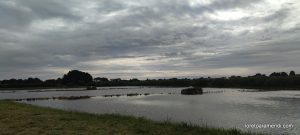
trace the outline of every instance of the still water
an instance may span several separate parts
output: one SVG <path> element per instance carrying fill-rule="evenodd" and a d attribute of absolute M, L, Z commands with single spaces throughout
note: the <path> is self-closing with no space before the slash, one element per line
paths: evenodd
<path fill-rule="evenodd" d="M 23 90 L 14 92 L 10 91 L 0 92 L 0 99 L 34 98 L 38 97 L 71 96 L 81 96 L 88 95 L 93 97 L 89 99 L 71 100 L 51 100 L 29 101 L 22 101 L 30 104 L 50 107 L 68 110 L 73 110 L 100 114 L 109 113 L 115 113 L 124 115 L 139 116 L 148 118 L 154 120 L 162 121 L 183 122 L 205 126 L 228 128 L 237 128 L 244 131 L 259 132 L 275 134 L 288 134 L 295 135 L 300 134 L 300 91 L 279 91 L 259 92 L 254 90 L 215 88 L 204 88 L 205 95 L 194 95 L 188 96 L 179 94 L 182 88 L 162 87 L 99 87 L 100 90 L 80 91 L 83 88 L 73 89 L 52 89 L 32 91 Z M 152 93 L 147 96 L 137 96 L 103 97 L 103 95 L 116 94 L 126 94 L 128 93 Z M 255 128 L 251 128 L 249 124 L 257 124 Z"/>

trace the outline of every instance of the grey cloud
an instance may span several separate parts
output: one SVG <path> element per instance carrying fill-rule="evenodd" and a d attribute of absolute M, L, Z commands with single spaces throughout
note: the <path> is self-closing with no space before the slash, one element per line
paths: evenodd
<path fill-rule="evenodd" d="M 0 73 L 6 78 L 19 73 L 21 77 L 35 72 L 37 76 L 45 78 L 56 77 L 59 73 L 55 70 L 82 69 L 99 76 L 115 77 L 122 76 L 143 77 L 151 72 L 182 73 L 193 71 L 197 72 L 202 70 L 226 68 L 252 68 L 264 70 L 271 66 L 280 68 L 289 67 L 299 69 L 300 63 L 294 62 L 288 62 L 289 59 L 293 60 L 300 57 L 294 50 L 299 50 L 297 37 L 299 31 L 296 26 L 288 30 L 275 26 L 287 24 L 285 19 L 289 19 L 292 13 L 296 12 L 296 8 L 282 7 L 274 9 L 275 12 L 264 17 L 250 16 L 236 20 L 222 21 L 207 17 L 205 13 L 228 11 L 235 9 L 246 10 L 254 10 L 256 4 L 265 4 L 260 0 L 217 0 L 207 5 L 190 6 L 190 1 L 173 0 L 161 1 L 156 0 L 152 1 L 135 1 L 105 0 L 101 1 L 91 0 L 87 1 L 71 0 L 62 1 L 56 0 L 46 1 L 32 0 L 12 0 L 16 5 L 8 5 L 0 2 L 0 17 L 5 18 L 0 20 Z M 90 64 L 101 60 L 114 61 L 115 63 L 132 60 L 122 65 L 105 63 L 101 65 Z M 61 18 L 61 24 L 47 24 L 48 20 Z M 37 21 L 46 21 L 45 25 L 35 27 Z M 86 5 L 93 3 L 90 7 Z M 47 73 L 48 69 L 52 74 Z"/>
<path fill-rule="evenodd" d="M 298 64 L 300 64 L 296 59 L 300 57 L 299 52 L 300 48 L 299 46 L 300 40 L 295 40 L 297 41 L 280 41 L 265 43 L 264 45 L 260 45 L 245 49 L 243 49 L 238 51 L 230 52 L 232 53 L 226 55 L 222 55 L 218 57 L 213 58 L 202 61 L 205 63 L 211 68 L 216 68 L 221 66 L 224 67 L 241 67 L 250 68 L 261 67 L 265 67 L 265 71 L 272 69 L 270 67 L 281 69 L 280 68 L 288 67 L 293 68 L 299 69 Z"/>
<path fill-rule="evenodd" d="M 217 0 L 215 1 L 208 6 L 209 7 L 210 7 L 214 9 L 228 9 L 239 8 L 243 8 L 251 6 L 256 3 L 261 2 L 263 2 L 263 0 Z"/>
<path fill-rule="evenodd" d="M 119 2 L 115 0 L 102 0 L 102 1 L 98 3 L 98 8 L 97 6 L 98 11 L 102 12 L 107 13 L 118 11 L 125 9 L 127 7 L 124 4 Z"/>
<path fill-rule="evenodd" d="M 32 13 L 39 17 L 40 18 L 44 19 L 51 18 L 55 18 L 59 17 L 69 19 L 79 19 L 79 17 L 73 13 L 72 14 L 71 8 L 72 6 L 74 1 L 64 0 L 65 1 L 55 0 L 44 0 L 42 1 L 38 0 L 18 0 L 18 4 L 19 4 L 30 9 Z"/>
<path fill-rule="evenodd" d="M 27 11 L 24 7 L 16 6 L 13 5 L 8 2 L 1 1 L 0 4 L 0 19 L 1 17 L 0 24 L 0 29 L 9 29 L 7 28 L 14 29 L 21 29 L 19 28 L 25 27 L 30 24 L 33 17 L 30 13 L 31 12 Z"/>
<path fill-rule="evenodd" d="M 289 13 L 291 9 L 287 8 L 283 8 L 279 10 L 268 16 L 264 18 L 263 17 L 263 21 L 267 22 L 276 23 L 279 25 L 285 22 L 285 20 L 289 15 Z"/>

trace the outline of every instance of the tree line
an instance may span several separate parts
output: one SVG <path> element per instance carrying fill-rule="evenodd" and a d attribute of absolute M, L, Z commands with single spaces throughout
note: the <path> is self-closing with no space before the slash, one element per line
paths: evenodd
<path fill-rule="evenodd" d="M 110 79 L 103 77 L 98 77 L 94 78 L 88 73 L 76 70 L 72 70 L 67 73 L 60 78 L 56 79 L 51 79 L 43 81 L 38 78 L 18 79 L 14 79 L 4 80 L 0 81 L 0 88 L 23 88 L 30 87 L 28 88 L 40 87 L 44 88 L 49 87 L 66 87 L 89 86 L 145 86 L 176 86 L 180 87 L 185 86 L 211 87 L 228 88 L 248 88 L 271 89 L 300 89 L 300 75 L 297 75 L 294 71 L 290 71 L 290 73 L 282 72 L 275 72 L 268 75 L 258 73 L 252 76 L 243 77 L 239 76 L 224 77 L 214 78 L 209 77 L 205 78 L 204 77 L 198 78 L 181 78 L 159 79 L 152 79 L 140 80 L 135 78 L 127 80 L 123 80 L 119 78 L 114 79 Z"/>

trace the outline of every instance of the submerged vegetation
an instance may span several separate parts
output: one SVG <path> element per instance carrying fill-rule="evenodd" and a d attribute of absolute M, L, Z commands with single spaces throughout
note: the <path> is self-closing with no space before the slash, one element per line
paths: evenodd
<path fill-rule="evenodd" d="M 85 89 L 88 90 L 97 90 L 97 87 L 93 86 L 89 86 Z"/>
<path fill-rule="evenodd" d="M 123 80 L 119 78 L 115 79 L 110 79 L 102 77 L 98 77 L 94 78 L 88 73 L 82 72 L 77 70 L 73 70 L 62 76 L 62 78 L 54 79 L 43 81 L 37 78 L 20 79 L 16 79 L 4 80 L 0 81 L 0 89 L 8 89 L 12 88 L 16 89 L 37 88 L 46 88 L 69 87 L 85 87 L 89 90 L 94 90 L 98 87 L 105 86 L 173 86 L 184 87 L 188 86 L 203 87 L 208 87 L 231 88 L 244 88 L 267 89 L 300 89 L 300 76 L 293 71 L 288 74 L 284 72 L 275 72 L 269 75 L 269 76 L 259 73 L 255 75 L 246 77 L 236 76 L 227 77 L 213 78 L 208 77 L 206 78 L 197 78 L 191 79 L 185 78 L 181 79 L 177 78 L 165 79 L 151 79 L 141 80 L 137 79 Z"/>
<path fill-rule="evenodd" d="M 30 101 L 47 100 L 71 100 L 88 99 L 93 97 L 95 96 L 90 96 L 87 95 L 83 96 L 67 96 L 51 97 L 43 97 L 27 98 L 19 98 L 5 99 L 1 99 L 0 101 Z M 128 93 L 126 94 L 114 94 L 102 95 L 103 98 L 104 97 L 116 97 L 125 96 L 129 97 L 140 96 L 146 96 L 155 94 L 159 94 L 161 95 L 165 93 L 143 93 L 144 94 L 138 93 Z M 167 93 L 165 94 L 171 95 L 176 93 Z M 102 96 L 97 96 L 97 97 L 101 97 Z"/>
<path fill-rule="evenodd" d="M 192 88 L 188 88 L 181 90 L 181 94 L 186 95 L 192 95 L 203 94 L 203 89 L 198 87 L 194 87 Z"/>
<path fill-rule="evenodd" d="M 56 100 L 73 100 L 84 99 L 88 99 L 92 97 L 93 96 L 84 95 L 86 96 L 67 96 L 51 97 L 44 97 L 28 98 L 24 98 L 14 99 L 16 98 L 12 99 L 1 99 L 4 101 L 31 101 L 46 100 L 51 100 L 49 99 Z"/>
<path fill-rule="evenodd" d="M 0 101 L 0 128 L 1 126 L 0 135 L 15 135 L 19 134 L 26 135 L 40 135 L 44 134 L 59 135 L 94 135 L 98 134 L 105 135 L 121 134 L 132 135 L 138 135 L 142 134 L 149 135 L 188 135 L 227 135 L 251 135 L 251 133 L 242 133 L 241 131 L 234 129 L 228 130 L 205 127 L 201 127 L 185 123 L 178 124 L 167 122 L 156 122 L 142 118 L 138 118 L 127 116 L 122 116 L 110 114 L 100 115 L 76 112 L 66 111 L 35 106 L 12 102 Z"/>

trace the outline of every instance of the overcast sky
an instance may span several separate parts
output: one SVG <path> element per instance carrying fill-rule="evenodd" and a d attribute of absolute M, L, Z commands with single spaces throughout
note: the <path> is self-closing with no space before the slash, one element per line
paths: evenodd
<path fill-rule="evenodd" d="M 94 77 L 123 78 L 152 78 L 218 76 L 241 75 L 250 75 L 259 72 L 267 74 L 276 71 L 286 71 L 293 70 L 300 72 L 300 0 L 294 0 L 0 0 L 0 79 L 36 77 L 43 79 L 58 78 L 70 70 L 77 69 L 91 73 Z"/>

